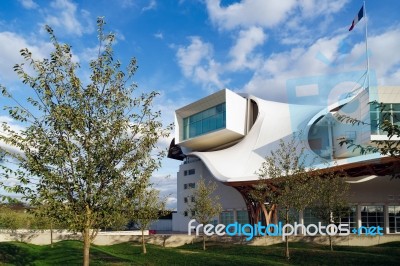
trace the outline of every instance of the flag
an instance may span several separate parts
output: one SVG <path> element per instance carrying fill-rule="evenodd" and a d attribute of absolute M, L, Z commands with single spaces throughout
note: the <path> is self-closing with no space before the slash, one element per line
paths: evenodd
<path fill-rule="evenodd" d="M 357 23 L 361 20 L 364 15 L 364 6 L 362 6 L 357 15 L 352 22 L 351 27 L 350 25 L 349 31 L 351 31 Z"/>

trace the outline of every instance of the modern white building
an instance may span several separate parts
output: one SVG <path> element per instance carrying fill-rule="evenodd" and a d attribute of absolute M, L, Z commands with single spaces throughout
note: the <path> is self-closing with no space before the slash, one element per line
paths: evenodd
<path fill-rule="evenodd" d="M 301 131 L 304 138 L 301 142 L 313 167 L 323 169 L 329 167 L 334 171 L 339 170 L 346 171 L 351 188 L 349 198 L 353 209 L 345 220 L 353 227 L 378 225 L 384 228 L 386 234 L 400 233 L 400 179 L 391 180 L 393 171 L 400 173 L 400 163 L 398 159 L 377 154 L 361 155 L 359 151 L 338 144 L 344 140 L 351 140 L 357 144 L 368 145 L 373 140 L 383 139 L 387 136 L 377 126 L 382 113 L 368 103 L 374 100 L 385 103 L 389 107 L 388 112 L 399 113 L 400 123 L 400 87 L 379 87 L 369 91 L 362 89 L 352 90 L 326 105 L 292 104 L 268 101 L 249 95 L 235 93 L 227 89 L 222 90 L 181 108 L 175 111 L 175 138 L 170 147 L 169 158 L 182 160 L 177 177 L 177 212 L 173 218 L 173 231 L 186 231 L 190 215 L 187 211 L 187 204 L 194 200 L 190 188 L 194 188 L 199 177 L 215 181 L 219 184 L 216 193 L 220 195 L 223 211 L 219 217 L 215 217 L 215 223 L 251 223 L 256 221 L 257 203 L 251 201 L 248 192 L 258 180 L 257 172 L 265 158 L 272 150 L 276 149 L 280 139 L 288 140 Z M 316 222 L 308 209 L 299 214 L 299 222 L 306 224 Z M 359 125 L 338 121 L 337 113 L 365 122 Z M 397 123 L 395 114 L 392 118 Z"/>

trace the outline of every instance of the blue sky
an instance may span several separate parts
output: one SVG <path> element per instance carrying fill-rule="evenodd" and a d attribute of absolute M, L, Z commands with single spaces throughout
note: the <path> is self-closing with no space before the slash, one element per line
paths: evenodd
<path fill-rule="evenodd" d="M 47 57 L 51 48 L 48 37 L 42 26 L 48 24 L 53 28 L 60 41 L 72 44 L 75 59 L 82 65 L 82 76 L 86 74 L 88 60 L 94 56 L 97 47 L 96 30 L 96 17 L 104 16 L 107 22 L 106 30 L 117 33 L 117 42 L 115 46 L 116 57 L 126 64 L 133 55 L 138 59 L 139 69 L 134 79 L 143 90 L 157 90 L 162 93 L 155 107 L 162 110 L 165 123 L 173 122 L 173 111 L 178 108 L 223 88 L 250 93 L 265 99 L 284 101 L 295 101 L 288 93 L 287 83 L 319 77 L 336 77 L 341 73 L 352 71 L 359 74 L 366 69 L 364 33 L 366 18 L 362 19 L 350 33 L 348 29 L 362 5 L 362 1 L 336 0 L 283 0 L 279 1 L 249 0 L 236 1 L 224 0 L 84 0 L 2 0 L 0 4 L 0 83 L 11 89 L 17 97 L 24 97 L 25 90 L 12 70 L 13 65 L 22 61 L 18 51 L 26 46 L 39 58 Z M 377 85 L 400 85 L 400 1 L 392 0 L 376 1 L 368 0 L 366 4 L 368 20 L 368 35 L 371 70 L 375 72 Z M 165 195 L 170 194 L 170 206 L 174 206 L 176 199 L 176 173 L 179 163 L 166 159 L 163 167 L 153 178 Z M 342 85 L 351 86 L 360 77 L 356 75 L 352 78 L 346 77 Z M 0 111 L 0 121 L 8 121 L 17 127 L 4 111 Z M 0 106 L 8 104 L 4 98 L 0 98 Z M 167 175 L 171 175 L 170 179 L 163 179 Z M 164 140 L 164 146 L 171 140 Z"/>

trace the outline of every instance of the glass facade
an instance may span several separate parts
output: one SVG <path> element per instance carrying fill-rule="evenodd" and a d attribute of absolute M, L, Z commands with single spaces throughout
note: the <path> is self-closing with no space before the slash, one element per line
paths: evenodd
<path fill-rule="evenodd" d="M 311 208 L 305 208 L 303 211 L 303 217 L 304 223 L 303 223 L 306 227 L 311 224 L 319 225 L 318 224 L 319 221 L 320 223 L 320 219 L 319 219 L 313 215 L 312 210 Z M 310 232 L 314 233 L 314 231 L 311 227 L 310 230 Z"/>
<path fill-rule="evenodd" d="M 226 106 L 225 102 L 203 111 L 190 116 L 183 119 L 183 140 L 184 140 L 199 136 L 216 130 L 221 129 L 226 127 Z"/>
<path fill-rule="evenodd" d="M 351 231 L 353 228 L 357 228 L 357 223 L 356 214 L 357 216 L 356 206 L 351 206 L 348 211 L 341 214 L 340 221 L 341 224 L 349 224 L 349 227 Z"/>
<path fill-rule="evenodd" d="M 400 206 L 388 206 L 389 220 L 389 233 L 400 233 Z"/>
<path fill-rule="evenodd" d="M 191 169 L 189 170 L 184 170 L 184 176 L 190 175 L 194 175 L 195 173 L 195 169 Z"/>
<path fill-rule="evenodd" d="M 366 227 L 375 226 L 379 226 L 383 228 L 384 226 L 384 215 L 383 206 L 361 206 L 361 218 L 362 226 Z"/>
<path fill-rule="evenodd" d="M 225 224 L 223 225 L 227 225 L 234 222 L 234 215 L 233 211 L 223 211 L 222 213 L 221 211 L 220 218 L 220 223 Z"/>
<path fill-rule="evenodd" d="M 248 215 L 248 211 L 246 210 L 237 210 L 237 222 L 240 224 L 245 224 L 249 223 Z"/>
<path fill-rule="evenodd" d="M 388 104 L 370 104 L 370 110 L 371 130 L 371 134 L 376 135 L 386 135 L 386 132 L 379 128 L 380 123 L 385 120 L 389 121 L 393 124 L 400 125 L 400 103 L 392 104 L 386 103 Z"/>

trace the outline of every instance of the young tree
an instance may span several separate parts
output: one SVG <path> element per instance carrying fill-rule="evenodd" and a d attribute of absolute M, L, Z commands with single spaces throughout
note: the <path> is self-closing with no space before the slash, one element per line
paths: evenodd
<path fill-rule="evenodd" d="M 212 181 L 207 182 L 206 184 L 205 179 L 201 178 L 196 182 L 196 186 L 193 191 L 194 202 L 190 201 L 187 211 L 191 218 L 196 220 L 199 224 L 206 224 L 210 222 L 215 216 L 219 215 L 222 210 L 222 207 L 219 201 L 219 196 L 213 194 L 217 187 L 216 183 Z M 206 245 L 204 232 L 202 236 L 203 242 L 203 250 L 206 250 Z"/>
<path fill-rule="evenodd" d="M 300 137 L 296 135 L 291 138 L 288 142 L 280 141 L 278 148 L 270 152 L 270 155 L 266 157 L 258 173 L 260 180 L 260 185 L 264 184 L 262 189 L 269 191 L 268 196 L 265 200 L 272 205 L 277 205 L 284 218 L 284 222 L 287 224 L 291 222 L 291 211 L 298 212 L 302 210 L 313 201 L 313 190 L 311 185 L 314 177 L 308 173 L 312 171 L 311 167 L 306 167 L 306 158 L 303 147 L 301 143 Z M 285 239 L 286 244 L 285 255 L 287 259 L 290 259 L 288 236 Z"/>
<path fill-rule="evenodd" d="M 372 121 L 362 120 L 349 116 L 338 113 L 335 114 L 336 119 L 342 122 L 349 123 L 353 125 L 364 125 L 373 126 L 386 134 L 387 139 L 381 140 L 372 140 L 370 144 L 367 145 L 355 143 L 351 140 L 344 140 L 340 142 L 340 145 L 345 145 L 349 148 L 353 148 L 353 150 L 359 150 L 361 154 L 378 153 L 398 159 L 400 158 L 400 125 L 398 122 L 400 119 L 392 109 L 388 107 L 388 104 L 373 101 L 369 103 L 371 110 L 378 110 L 378 119 L 372 123 Z M 400 178 L 397 167 L 393 168 L 392 178 Z"/>
<path fill-rule="evenodd" d="M 30 227 L 30 223 L 31 217 L 23 210 L 25 209 L 17 209 L 13 208 L 13 204 L 3 204 L 1 205 L 0 206 L 0 228 L 3 229 L 9 230 L 10 232 L 15 233 L 17 229 L 27 229 Z"/>
<path fill-rule="evenodd" d="M 168 213 L 166 209 L 166 199 L 159 199 L 159 190 L 152 188 L 142 188 L 138 193 L 133 205 L 132 204 L 133 210 L 133 219 L 138 227 L 141 231 L 142 237 L 142 250 L 143 254 L 147 254 L 144 235 L 144 231 L 149 229 L 151 224 L 155 221 L 160 217 Z"/>
<path fill-rule="evenodd" d="M 36 60 L 27 49 L 22 49 L 21 53 L 27 64 L 20 64 L 13 67 L 23 82 L 30 87 L 34 96 L 26 99 L 32 108 L 27 108 L 13 97 L 6 88 L 1 87 L 3 94 L 15 100 L 16 105 L 7 108 L 11 117 L 24 125 L 25 129 L 20 132 L 13 131 L 5 122 L 0 140 L 19 149 L 22 155 L 5 152 L 19 161 L 20 169 L 18 175 L 20 185 L 16 187 L 16 191 L 21 192 L 34 209 L 40 210 L 45 201 L 48 215 L 58 221 L 63 221 L 69 229 L 82 233 L 84 245 L 83 249 L 84 265 L 89 265 L 89 253 L 91 242 L 96 236 L 99 228 L 111 226 L 115 223 L 119 213 L 123 212 L 136 195 L 129 193 L 135 180 L 143 171 L 152 172 L 160 166 L 160 160 L 164 153 L 155 150 L 158 139 L 168 136 L 170 128 L 163 128 L 160 118 L 160 112 L 152 110 L 152 103 L 158 92 L 140 93 L 135 83 L 131 81 L 137 69 L 136 59 L 132 59 L 127 66 L 126 71 L 121 70 L 121 63 L 115 60 L 112 46 L 115 40 L 114 34 L 104 34 L 104 18 L 97 18 L 99 46 L 97 58 L 90 62 L 91 75 L 87 85 L 76 75 L 80 65 L 74 62 L 71 46 L 59 43 L 50 27 L 45 26 L 54 47 L 49 59 Z M 3 171 L 4 178 L 10 177 L 9 172 Z"/>
<path fill-rule="evenodd" d="M 315 192 L 315 196 L 314 201 L 311 205 L 311 211 L 313 215 L 321 220 L 324 224 L 340 223 L 340 218 L 344 212 L 348 211 L 348 195 L 350 186 L 344 179 L 345 175 L 340 173 L 328 172 L 329 173 L 320 176 L 320 177 L 315 179 L 315 181 L 312 185 Z M 330 249 L 333 251 L 332 235 L 328 234 Z"/>

